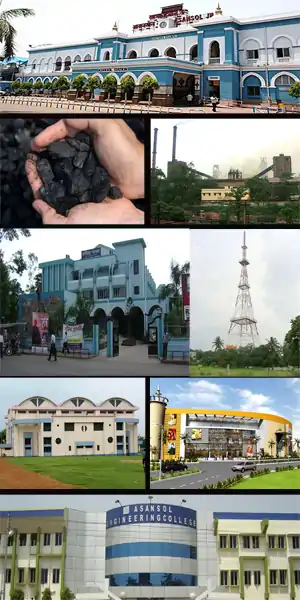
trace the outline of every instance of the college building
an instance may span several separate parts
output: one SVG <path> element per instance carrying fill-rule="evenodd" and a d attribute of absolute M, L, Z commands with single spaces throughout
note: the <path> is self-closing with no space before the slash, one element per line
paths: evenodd
<path fill-rule="evenodd" d="M 87 398 L 78 397 L 68 399 L 59 405 L 46 397 L 32 397 L 24 400 L 20 404 L 9 409 L 6 418 L 6 444 L 0 444 L 0 455 L 19 457 L 42 456 L 107 455 L 138 455 L 138 426 L 139 420 L 136 416 L 137 407 L 124 398 L 110 398 L 100 404 L 96 404 Z"/>
<path fill-rule="evenodd" d="M 289 95 L 290 85 L 300 81 L 300 11 L 255 17 L 251 16 L 242 19 L 224 14 L 219 4 L 212 12 L 201 14 L 190 14 L 183 4 L 175 4 L 163 8 L 155 14 L 148 16 L 144 23 L 134 24 L 132 33 L 122 33 L 115 24 L 112 31 L 86 41 L 56 45 L 48 44 L 38 46 L 30 45 L 28 63 L 17 77 L 18 81 L 54 81 L 61 75 L 66 75 L 71 83 L 75 76 L 82 74 L 86 78 L 92 75 L 98 76 L 100 100 L 106 96 L 101 85 L 107 74 L 112 75 L 116 81 L 116 89 L 112 96 L 117 100 L 125 99 L 120 82 L 129 74 L 135 85 L 128 97 L 135 103 L 146 100 L 149 94 L 142 84 L 149 75 L 158 83 L 158 89 L 154 91 L 152 100 L 155 105 L 173 105 L 186 103 L 188 94 L 192 94 L 194 104 L 215 94 L 225 103 L 242 102 L 256 104 L 265 101 L 291 103 L 298 102 Z"/>
<path fill-rule="evenodd" d="M 79 261 L 68 255 L 61 259 L 45 262 L 39 265 L 42 271 L 42 288 L 37 299 L 37 294 L 22 294 L 19 298 L 19 321 L 26 321 L 30 330 L 32 319 L 32 312 L 38 311 L 51 313 L 59 303 L 63 303 L 67 307 L 75 305 L 77 292 L 81 292 L 85 298 L 90 298 L 92 305 L 90 316 L 93 323 L 99 325 L 100 330 L 106 331 L 107 318 L 111 317 L 119 323 L 119 335 L 126 335 L 128 331 L 128 319 L 130 319 L 130 335 L 142 341 L 147 331 L 148 323 L 152 321 L 157 311 L 165 315 L 169 309 L 169 299 L 159 299 L 160 288 L 156 284 L 146 264 L 145 252 L 146 246 L 144 239 L 138 238 L 132 240 L 113 243 L 111 247 L 100 244 L 93 249 L 83 250 Z M 132 302 L 127 316 L 127 301 L 130 297 Z"/>
<path fill-rule="evenodd" d="M 182 505 L 155 503 L 146 503 L 121 506 L 102 512 L 88 512 L 73 509 L 0 511 L 0 581 L 3 600 L 9 600 L 11 590 L 22 589 L 26 598 L 40 600 L 45 589 L 49 587 L 54 598 L 58 598 L 65 587 L 69 588 L 77 600 L 136 600 L 143 598 L 177 600 L 239 600 L 278 600 L 300 600 L 300 514 L 287 513 L 245 512 L 225 513 L 190 509 Z M 273 507 L 280 505 L 274 495 Z"/>
<path fill-rule="evenodd" d="M 191 450 L 193 456 L 205 457 L 244 458 L 267 454 L 282 457 L 290 455 L 293 448 L 292 423 L 283 417 L 275 414 L 268 414 L 245 411 L 205 409 L 166 408 L 168 399 L 162 398 L 159 388 L 150 401 L 150 438 L 151 458 L 156 459 L 160 454 L 160 448 L 161 432 L 164 432 L 163 459 L 172 459 L 186 458 Z"/>

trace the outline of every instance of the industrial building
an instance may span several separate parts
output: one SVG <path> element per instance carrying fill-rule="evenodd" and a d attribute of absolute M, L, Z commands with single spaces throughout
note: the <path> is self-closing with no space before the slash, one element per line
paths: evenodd
<path fill-rule="evenodd" d="M 118 499 L 119 506 L 103 512 L 91 512 L 66 508 L 61 509 L 4 511 L 0 512 L 0 579 L 2 598 L 8 600 L 13 589 L 23 589 L 25 598 L 41 600 L 43 591 L 49 587 L 54 598 L 59 598 L 62 591 L 68 587 L 77 600 L 161 599 L 176 600 L 254 600 L 276 600 L 280 594 L 281 600 L 300 600 L 300 514 L 281 512 L 219 512 L 197 510 L 171 503 L 145 502 L 122 506 Z"/>
<path fill-rule="evenodd" d="M 106 75 L 113 75 L 116 85 L 112 95 L 117 101 L 125 97 L 121 86 L 122 80 L 129 75 L 135 83 L 129 98 L 135 104 L 148 98 L 149 90 L 143 85 L 148 75 L 157 82 L 158 88 L 153 91 L 152 103 L 158 105 L 187 104 L 187 97 L 191 92 L 194 105 L 215 93 L 225 105 L 241 102 L 256 104 L 266 101 L 274 104 L 278 101 L 294 104 L 298 101 L 289 95 L 290 86 L 300 80 L 299 11 L 241 18 L 223 13 L 222 6 L 211 7 L 212 12 L 191 15 L 182 3 L 164 7 L 155 14 L 146 17 L 145 22 L 133 25 L 132 33 L 121 32 L 116 23 L 111 31 L 85 41 L 56 44 L 46 43 L 40 46 L 30 45 L 28 63 L 17 77 L 18 81 L 41 82 L 54 82 L 63 74 L 71 81 L 81 73 L 86 79 L 91 75 L 99 78 L 99 99 L 107 97 L 101 85 Z"/>

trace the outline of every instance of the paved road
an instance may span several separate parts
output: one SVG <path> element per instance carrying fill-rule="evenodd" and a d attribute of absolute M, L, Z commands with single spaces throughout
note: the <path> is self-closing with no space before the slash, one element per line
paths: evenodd
<path fill-rule="evenodd" d="M 19 357 L 16 356 L 6 357 L 0 362 L 0 376 L 7 376 L 88 376 L 167 376 L 189 377 L 189 365 L 184 365 L 162 364 L 157 360 L 140 357 L 140 360 L 135 360 L 129 351 L 128 357 L 123 355 L 115 358 L 99 357 L 87 359 L 85 358 L 58 358 L 57 362 L 51 361 L 49 363 L 46 356 L 23 355 Z"/>
<path fill-rule="evenodd" d="M 230 461 L 208 461 L 195 464 L 191 464 L 191 466 L 198 466 L 201 472 L 158 481 L 151 481 L 151 489 L 200 489 L 205 485 L 216 483 L 234 475 L 234 472 L 230 469 L 234 463 Z M 257 465 L 257 470 L 261 470 L 268 467 L 272 470 L 279 466 L 278 463 Z M 300 465 L 300 460 L 298 461 L 293 461 L 293 464 Z M 283 466 L 290 463 L 286 463 L 283 462 L 279 464 Z M 157 475 L 157 471 L 153 471 L 151 475 Z"/>

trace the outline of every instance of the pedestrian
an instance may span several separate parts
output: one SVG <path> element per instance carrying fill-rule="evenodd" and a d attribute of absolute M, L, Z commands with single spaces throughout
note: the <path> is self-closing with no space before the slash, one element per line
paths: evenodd
<path fill-rule="evenodd" d="M 187 96 L 187 100 L 190 106 L 192 105 L 193 100 L 193 96 L 190 91 L 189 94 Z"/>
<path fill-rule="evenodd" d="M 63 353 L 64 355 L 66 350 L 68 354 L 69 353 L 68 338 L 67 334 L 66 332 L 63 338 Z"/>
<path fill-rule="evenodd" d="M 2 333 L 2 331 L 0 331 L 0 356 L 1 360 L 3 357 L 3 353 L 4 341 L 4 337 Z"/>
<path fill-rule="evenodd" d="M 54 334 L 52 334 L 51 337 L 50 346 L 50 350 L 49 354 L 48 361 L 51 361 L 51 357 L 53 354 L 55 361 L 57 361 L 56 350 L 56 338 Z"/>
<path fill-rule="evenodd" d="M 167 355 L 168 343 L 170 339 L 170 337 L 168 333 L 166 331 L 163 336 L 163 358 L 164 360 L 167 359 Z"/>
<path fill-rule="evenodd" d="M 217 105 L 219 104 L 219 100 L 215 94 L 214 93 L 211 97 L 212 109 L 213 112 L 216 112 Z"/>

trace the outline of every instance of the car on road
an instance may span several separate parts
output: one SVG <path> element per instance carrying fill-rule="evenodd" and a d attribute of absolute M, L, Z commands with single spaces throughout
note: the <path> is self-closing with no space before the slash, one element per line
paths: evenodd
<path fill-rule="evenodd" d="M 255 471 L 256 469 L 256 465 L 252 462 L 254 461 L 242 461 L 244 462 L 239 462 L 233 465 L 232 467 L 232 471 L 238 472 L 242 472 L 243 474 L 246 470 Z"/>
<path fill-rule="evenodd" d="M 165 461 L 163 462 L 162 463 L 162 472 L 165 473 L 171 473 L 177 471 L 184 471 L 188 469 L 188 467 L 185 463 L 178 461 Z"/>

